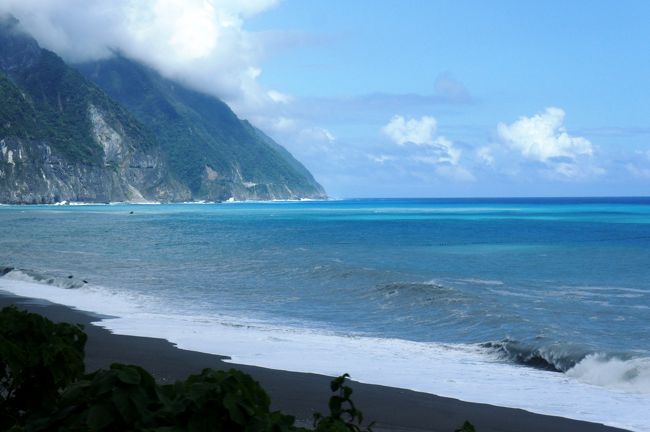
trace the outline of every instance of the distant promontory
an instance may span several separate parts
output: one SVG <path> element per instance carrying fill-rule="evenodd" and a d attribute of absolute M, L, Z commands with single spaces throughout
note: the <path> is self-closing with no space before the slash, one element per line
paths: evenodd
<path fill-rule="evenodd" d="M 0 203 L 53 203 L 65 201 L 96 202 L 159 202 L 240 200 L 307 199 L 326 198 L 326 193 L 307 169 L 285 149 L 247 121 L 239 119 L 225 103 L 215 97 L 196 92 L 176 82 L 164 78 L 148 67 L 118 55 L 108 60 L 70 66 L 54 53 L 40 47 L 35 39 L 21 31 L 17 20 L 11 16 L 0 18 Z"/>

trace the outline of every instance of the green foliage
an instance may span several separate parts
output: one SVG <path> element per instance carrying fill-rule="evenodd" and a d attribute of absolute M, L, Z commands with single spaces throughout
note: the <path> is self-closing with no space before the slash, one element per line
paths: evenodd
<path fill-rule="evenodd" d="M 28 425 L 32 430 L 55 431 L 114 431 L 139 430 L 154 424 L 156 413 L 163 406 L 158 397 L 158 388 L 152 376 L 139 366 L 112 364 L 109 370 L 99 370 L 84 377 L 67 388 L 62 394 L 56 405 L 56 408 L 50 416 L 33 421 Z"/>
<path fill-rule="evenodd" d="M 26 98 L 22 95 L 19 89 L 0 71 L 0 105 L 0 135 L 4 137 L 9 136 L 20 138 L 29 139 L 39 134 L 39 126 L 37 120 L 36 114 Z"/>
<path fill-rule="evenodd" d="M 39 134 L 36 138 L 49 142 L 56 148 L 74 161 L 85 163 L 100 163 L 102 156 L 102 149 L 94 140 L 88 107 L 92 104 L 100 109 L 117 128 L 124 127 L 127 136 L 133 137 L 136 143 L 146 149 L 153 144 L 153 140 L 129 114 L 106 96 L 103 92 L 73 69 L 68 66 L 56 54 L 42 49 L 38 61 L 31 67 L 15 72 L 14 81 L 30 96 L 40 124 Z"/>
<path fill-rule="evenodd" d="M 99 165 L 102 161 L 103 149 L 94 139 L 88 106 L 93 105 L 102 112 L 111 126 L 124 132 L 137 146 L 148 148 L 154 144 L 154 139 L 130 114 L 74 69 L 65 64 L 62 59 L 52 52 L 39 47 L 34 39 L 13 30 L 13 23 L 0 23 L 0 58 L 10 63 L 6 73 L 0 72 L 0 138 L 13 137 L 45 141 L 74 163 Z"/>
<path fill-rule="evenodd" d="M 81 376 L 84 371 L 84 348 L 87 337 L 80 327 L 64 323 L 56 324 L 39 315 L 20 311 L 14 307 L 8 307 L 0 310 L 0 430 L 6 430 L 9 425 L 22 422 L 27 415 L 46 412 L 58 399 L 61 391 Z"/>
<path fill-rule="evenodd" d="M 206 369 L 200 374 L 190 376 L 187 380 L 178 382 L 174 385 L 165 386 L 161 389 L 165 399 L 165 407 L 162 414 L 166 430 L 175 431 L 188 431 L 205 432 L 221 430 L 226 431 L 269 431 L 279 432 L 296 430 L 293 417 L 270 411 L 270 399 L 262 387 L 247 374 L 233 369 L 226 372 Z"/>
<path fill-rule="evenodd" d="M 208 432 L 213 431 L 261 431 L 276 432 L 301 431 L 294 424 L 294 417 L 270 411 L 270 399 L 261 386 L 248 375 L 233 369 L 226 372 L 207 369 L 173 385 L 158 385 L 150 374 L 139 366 L 114 364 L 108 369 L 84 375 L 83 359 L 86 336 L 79 327 L 68 324 L 55 324 L 42 316 L 8 307 L 0 310 L 0 430 L 27 431 L 105 432 L 110 431 Z"/>
<path fill-rule="evenodd" d="M 362 412 L 357 409 L 354 403 L 350 398 L 353 391 L 351 387 L 345 385 L 345 380 L 350 377 L 347 373 L 331 381 L 330 385 L 331 391 L 335 393 L 329 400 L 330 416 L 324 416 L 318 412 L 314 416 L 314 421 L 315 431 L 320 432 L 360 432 L 365 431 L 372 432 L 372 423 L 365 429 L 361 429 L 363 418 Z"/>
<path fill-rule="evenodd" d="M 90 89 L 81 77 L 72 70 L 55 54 L 42 49 L 35 61 L 27 67 L 14 70 L 10 77 L 14 82 L 28 98 L 38 125 L 30 130 L 32 138 L 46 141 L 72 160 L 87 163 L 97 163 L 101 157 L 101 149 L 92 137 L 88 119 L 88 104 L 91 99 Z"/>
<path fill-rule="evenodd" d="M 461 428 L 455 430 L 454 432 L 476 432 L 476 430 L 474 426 L 468 421 L 465 421 Z"/>

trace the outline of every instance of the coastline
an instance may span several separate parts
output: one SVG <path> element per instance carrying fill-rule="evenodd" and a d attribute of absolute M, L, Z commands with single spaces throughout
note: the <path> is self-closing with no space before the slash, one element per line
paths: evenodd
<path fill-rule="evenodd" d="M 223 362 L 227 357 L 180 349 L 163 339 L 132 336 L 116 335 L 101 327 L 91 324 L 101 319 L 98 315 L 37 299 L 22 297 L 0 290 L 0 307 L 14 304 L 21 308 L 39 313 L 53 320 L 83 324 L 88 337 L 86 352 L 86 363 L 88 371 L 104 368 L 115 362 L 137 364 L 148 370 L 161 382 L 172 382 L 207 367 L 218 369 L 236 368 L 251 375 L 262 384 L 271 397 L 273 408 L 295 416 L 299 424 L 309 426 L 314 412 L 327 410 L 328 384 L 331 378 L 322 375 L 284 371 Z M 453 431 L 467 419 L 474 424 L 479 432 L 558 431 L 611 432 L 624 430 L 598 424 L 552 416 L 531 413 L 520 409 L 506 408 L 486 404 L 472 403 L 430 394 L 377 385 L 354 382 L 354 399 L 366 419 L 376 421 L 375 431 Z M 227 353 L 227 346 L 220 351 Z"/>
<path fill-rule="evenodd" d="M 0 206 L 19 206 L 36 207 L 49 206 L 58 207 L 95 206 L 135 205 L 153 205 L 204 205 L 227 204 L 237 204 L 246 203 L 250 204 L 267 203 L 289 203 L 312 202 L 337 201 L 341 199 L 327 197 L 323 198 L 298 198 L 276 199 L 236 199 L 232 197 L 222 201 L 197 200 L 189 201 L 112 201 L 108 202 L 100 201 L 66 201 L 41 203 L 25 202 L 0 202 Z"/>

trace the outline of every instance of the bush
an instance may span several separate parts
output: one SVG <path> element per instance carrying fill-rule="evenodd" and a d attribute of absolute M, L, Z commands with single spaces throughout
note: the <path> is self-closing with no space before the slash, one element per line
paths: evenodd
<path fill-rule="evenodd" d="M 293 426 L 294 418 L 281 413 L 270 411 L 270 399 L 262 387 L 247 374 L 233 369 L 226 372 L 204 369 L 201 374 L 189 376 L 187 380 L 178 382 L 174 385 L 162 386 L 161 391 L 165 401 L 160 422 L 173 431 L 188 431 L 205 432 L 221 430 L 226 431 L 272 431 L 277 432 L 298 430 Z"/>
<path fill-rule="evenodd" d="M 140 430 L 154 425 L 157 413 L 163 406 L 158 396 L 158 387 L 150 374 L 138 366 L 114 364 L 107 370 L 99 370 L 84 377 L 68 387 L 61 395 L 52 414 L 45 418 L 40 418 L 28 424 L 31 430 L 100 431 L 117 431 Z"/>
<path fill-rule="evenodd" d="M 56 324 L 39 315 L 18 310 L 14 307 L 8 307 L 0 310 L 0 430 L 6 430 L 13 424 L 22 423 L 27 415 L 39 415 L 47 412 L 57 402 L 61 391 L 83 375 L 84 371 L 84 351 L 86 336 L 81 327 L 64 323 Z"/>
<path fill-rule="evenodd" d="M 363 417 L 362 412 L 357 409 L 350 397 L 353 392 L 351 387 L 345 385 L 345 381 L 350 375 L 345 374 L 331 381 L 330 388 L 336 394 L 330 397 L 329 402 L 330 415 L 326 417 L 319 413 L 315 414 L 314 421 L 315 431 L 320 432 L 338 431 L 345 432 L 362 432 L 361 425 L 363 421 Z M 372 432 L 372 422 L 364 431 Z"/>

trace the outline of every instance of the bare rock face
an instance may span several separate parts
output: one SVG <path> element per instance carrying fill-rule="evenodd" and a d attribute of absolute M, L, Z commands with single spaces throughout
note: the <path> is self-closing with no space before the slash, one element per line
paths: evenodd
<path fill-rule="evenodd" d="M 5 132 L 6 137 L 0 138 L 0 202 L 16 204 L 56 203 L 64 201 L 85 202 L 119 202 L 176 201 L 189 199 L 190 195 L 187 188 L 169 176 L 158 146 L 153 146 L 143 149 L 137 137 L 131 136 L 121 123 L 110 118 L 103 110 L 92 104 L 88 104 L 89 135 L 95 145 L 101 149 L 101 159 L 87 161 L 76 159 L 53 145 L 47 140 Z M 11 127 L 11 123 L 5 122 L 4 129 Z M 32 102 L 25 98 L 26 105 Z M 4 131 L 0 126 L 0 135 Z"/>
<path fill-rule="evenodd" d="M 35 41 L 18 30 L 16 20 L 0 20 L 0 203 L 54 203 L 64 201 L 97 202 L 136 201 L 176 201 L 190 199 L 189 189 L 170 176 L 159 146 L 147 134 L 143 127 L 122 108 L 52 53 L 41 49 Z"/>
<path fill-rule="evenodd" d="M 114 186 L 113 195 L 122 195 L 125 201 L 135 202 L 188 200 L 190 196 L 189 191 L 178 182 L 170 179 L 167 173 L 167 169 L 158 147 L 153 147 L 143 151 L 132 138 L 127 135 L 123 128 L 116 131 L 107 121 L 100 109 L 91 104 L 89 104 L 89 117 L 92 127 L 92 135 L 95 141 L 102 147 L 104 168 L 110 170 L 111 179 Z"/>
<path fill-rule="evenodd" d="M 87 164 L 72 163 L 46 143 L 14 138 L 0 139 L 0 202 L 12 204 L 49 204 L 66 201 L 71 202 L 118 202 L 177 201 L 189 198 L 189 191 L 177 182 L 170 182 L 166 180 L 164 164 L 156 156 L 136 151 L 126 155 L 118 165 L 109 163 L 104 167 Z"/>

